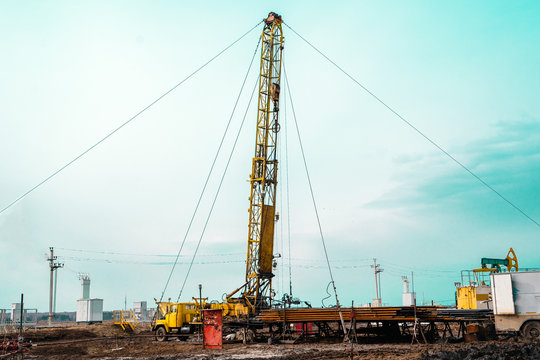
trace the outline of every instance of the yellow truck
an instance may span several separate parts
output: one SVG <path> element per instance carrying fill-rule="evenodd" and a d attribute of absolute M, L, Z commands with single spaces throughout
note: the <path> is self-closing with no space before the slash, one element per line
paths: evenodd
<path fill-rule="evenodd" d="M 175 335 L 188 334 L 192 333 L 196 330 L 197 326 L 201 324 L 200 307 L 197 302 L 182 303 L 162 302 L 157 302 L 157 308 L 156 317 L 152 324 L 152 330 L 155 334 L 158 341 L 163 341 L 167 340 L 168 336 Z"/>
<path fill-rule="evenodd" d="M 202 323 L 201 308 L 214 309 L 222 309 L 224 318 L 234 318 L 238 319 L 249 314 L 249 309 L 245 306 L 239 303 L 207 303 L 207 298 L 202 298 L 199 302 L 199 298 L 193 298 L 194 302 L 179 303 L 167 302 L 156 302 L 157 306 L 156 317 L 152 323 L 151 328 L 155 334 L 158 341 L 163 341 L 167 340 L 169 336 L 180 336 L 194 333 Z"/>

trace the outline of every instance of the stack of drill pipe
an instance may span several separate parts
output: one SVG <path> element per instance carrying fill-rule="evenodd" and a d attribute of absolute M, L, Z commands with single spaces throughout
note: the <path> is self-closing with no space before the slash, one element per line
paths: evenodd
<path fill-rule="evenodd" d="M 489 309 L 438 309 L 436 314 L 447 317 L 450 317 L 461 320 L 484 320 L 488 319 L 493 316 L 493 310 Z"/>
<path fill-rule="evenodd" d="M 325 322 L 340 321 L 340 316 L 337 308 L 292 308 L 288 309 L 271 309 L 263 311 L 257 318 L 266 323 L 291 322 Z M 357 321 L 415 321 L 415 311 L 413 307 L 372 307 L 370 308 L 341 308 L 341 313 L 345 319 L 353 317 L 352 313 Z M 451 321 L 455 319 L 437 313 L 437 307 L 431 306 L 422 306 L 416 308 L 416 317 L 421 321 Z"/>

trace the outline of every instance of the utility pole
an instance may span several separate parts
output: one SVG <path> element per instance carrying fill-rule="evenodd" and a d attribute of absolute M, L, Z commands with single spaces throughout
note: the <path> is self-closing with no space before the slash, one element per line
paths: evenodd
<path fill-rule="evenodd" d="M 198 284 L 199 292 L 199 306 L 200 320 L 201 324 L 199 328 L 198 336 L 198 340 L 200 340 L 200 335 L 202 332 L 203 336 L 203 340 L 204 342 L 204 337 L 203 326 L 204 320 L 202 304 L 202 284 Z"/>
<path fill-rule="evenodd" d="M 50 326 L 52 325 L 53 311 L 53 303 L 57 302 L 55 296 L 53 301 L 53 294 L 55 295 L 55 286 L 55 282 L 54 280 L 57 268 L 63 268 L 64 264 L 54 261 L 57 260 L 57 256 L 54 255 L 54 248 L 50 246 L 50 257 L 46 260 L 49 261 L 50 273 L 50 283 L 49 304 L 49 308 L 48 325 Z"/>
<path fill-rule="evenodd" d="M 411 271 L 411 279 L 412 291 L 414 295 L 414 306 L 416 306 L 416 297 L 414 285 L 414 272 Z"/>
<path fill-rule="evenodd" d="M 22 318 L 24 318 L 24 296 L 25 295 L 21 294 L 21 298 L 20 315 L 19 323 L 20 323 L 19 329 L 18 344 L 18 350 L 20 353 L 20 358 L 22 359 L 24 355 L 23 355 L 22 351 L 23 335 L 23 320 L 27 320 Z"/>
<path fill-rule="evenodd" d="M 24 296 L 25 295 L 21 294 L 21 302 L 20 313 L 20 317 L 19 336 L 21 339 L 23 331 L 23 330 L 24 304 Z"/>
<path fill-rule="evenodd" d="M 370 266 L 374 269 L 375 285 L 376 296 L 373 300 L 373 305 L 374 307 L 378 307 L 382 306 L 382 304 L 380 288 L 379 284 L 380 280 L 380 274 L 384 269 L 380 268 L 380 264 L 377 264 L 375 257 L 373 260 L 373 265 Z"/>

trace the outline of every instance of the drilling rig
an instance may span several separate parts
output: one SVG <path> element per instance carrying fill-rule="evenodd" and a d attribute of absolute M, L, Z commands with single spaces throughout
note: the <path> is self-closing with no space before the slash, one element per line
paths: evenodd
<path fill-rule="evenodd" d="M 276 216 L 276 191 L 278 166 L 277 153 L 278 133 L 280 129 L 279 118 L 279 102 L 282 54 L 283 46 L 282 20 L 280 16 L 272 12 L 264 21 L 265 25 L 261 37 L 261 59 L 259 81 L 259 89 L 255 153 L 253 158 L 250 179 L 251 186 L 248 231 L 248 239 L 245 284 L 227 295 L 227 302 L 232 303 L 240 302 L 249 308 L 250 313 L 254 314 L 265 308 L 270 307 L 273 295 L 272 288 L 272 277 L 274 233 L 274 227 Z M 234 297 L 240 292 L 240 297 Z"/>
<path fill-rule="evenodd" d="M 160 341 L 166 340 L 168 336 L 192 333 L 201 323 L 201 309 L 205 307 L 223 310 L 223 316 L 235 317 L 254 316 L 264 309 L 271 307 L 273 295 L 272 287 L 273 265 L 274 226 L 276 219 L 276 191 L 278 166 L 277 153 L 277 144 L 280 125 L 278 120 L 282 54 L 284 38 L 282 32 L 282 17 L 272 11 L 264 21 L 264 26 L 261 36 L 261 55 L 255 151 L 250 178 L 250 197 L 245 284 L 228 294 L 224 303 L 207 303 L 207 298 L 193 298 L 194 302 L 178 303 L 156 301 L 158 308 L 156 320 L 152 324 L 152 330 L 156 332 L 156 338 Z"/>

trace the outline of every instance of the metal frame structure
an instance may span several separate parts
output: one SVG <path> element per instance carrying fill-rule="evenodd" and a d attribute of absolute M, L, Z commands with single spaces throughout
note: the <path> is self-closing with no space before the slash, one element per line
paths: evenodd
<path fill-rule="evenodd" d="M 22 324 L 18 321 L 12 322 L 10 319 L 12 309 L 0 309 L 0 334 L 5 334 L 13 331 Z M 38 320 L 38 308 L 29 308 L 27 309 L 23 309 L 23 321 L 22 323 L 23 328 L 37 328 Z"/>
<path fill-rule="evenodd" d="M 134 331 L 139 324 L 139 322 L 132 310 L 113 310 L 113 324 L 118 325 L 125 331 Z"/>
<path fill-rule="evenodd" d="M 484 328 L 493 321 L 491 310 L 457 310 L 431 306 L 410 306 L 406 307 L 379 307 L 341 308 L 348 316 L 348 322 L 342 322 L 336 308 L 298 308 L 268 309 L 261 312 L 257 317 L 269 330 L 269 337 L 275 340 L 292 340 L 296 341 L 309 338 L 338 338 L 346 336 L 350 341 L 357 342 L 362 338 L 368 338 L 372 336 L 382 336 L 390 339 L 407 338 L 417 339 L 417 341 L 427 343 L 436 340 L 471 335 L 467 325 L 472 323 L 476 324 L 477 331 L 480 323 Z M 484 336 L 475 332 L 475 336 Z"/>
<path fill-rule="evenodd" d="M 227 302 L 240 301 L 247 305 L 251 312 L 255 313 L 271 305 L 272 295 L 272 277 L 274 232 L 278 162 L 277 157 L 277 143 L 280 126 L 278 120 L 281 71 L 281 58 L 283 46 L 282 20 L 280 16 L 271 12 L 264 21 L 265 25 L 261 35 L 261 62 L 260 66 L 258 108 L 255 151 L 250 179 L 251 188 L 250 197 L 248 241 L 245 284 L 227 296 Z M 239 291 L 243 291 L 238 299 L 233 298 Z"/>

